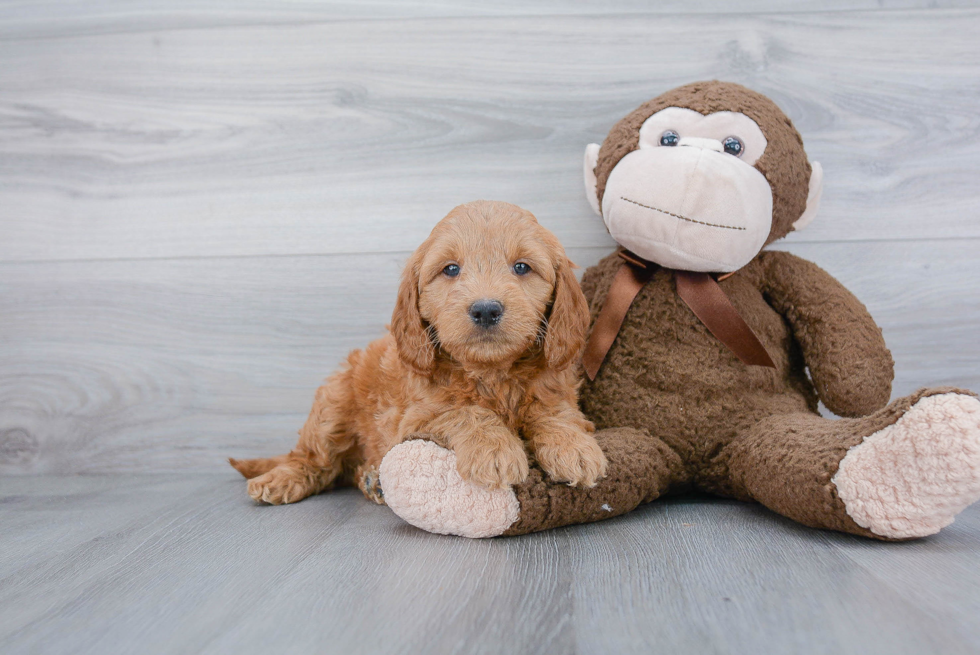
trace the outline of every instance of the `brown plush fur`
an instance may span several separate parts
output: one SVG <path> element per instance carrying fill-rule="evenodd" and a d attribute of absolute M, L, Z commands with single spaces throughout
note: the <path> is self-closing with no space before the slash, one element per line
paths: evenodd
<path fill-rule="evenodd" d="M 721 287 L 770 354 L 777 368 L 747 366 L 709 332 L 676 294 L 672 272 L 660 269 L 638 294 L 595 381 L 587 384 L 582 393 L 582 407 L 599 429 L 626 426 L 643 431 L 644 448 L 674 453 L 679 461 L 642 487 L 655 497 L 668 489 L 695 488 L 717 494 L 758 501 L 800 522 L 873 536 L 848 518 L 829 481 L 848 448 L 899 417 L 894 412 L 877 414 L 889 400 L 894 365 L 878 328 L 864 306 L 836 280 L 814 264 L 784 252 L 764 252 L 736 274 L 720 282 Z M 595 317 L 622 261 L 613 254 L 587 271 L 582 283 Z M 868 419 L 830 421 L 817 414 L 817 398 L 838 415 Z M 614 463 L 609 476 L 619 474 Z"/>
<path fill-rule="evenodd" d="M 456 453 L 462 478 L 492 487 L 518 484 L 529 475 L 524 440 L 539 464 L 553 480 L 591 487 L 605 474 L 606 460 L 592 435 L 593 427 L 578 410 L 576 360 L 583 346 L 588 322 L 588 307 L 559 241 L 528 212 L 508 203 L 478 202 L 457 207 L 436 226 L 406 265 L 388 335 L 349 355 L 346 367 L 320 387 L 296 448 L 291 453 L 270 459 L 230 462 L 249 480 L 248 491 L 254 499 L 273 504 L 294 502 L 339 483 L 358 483 L 367 496 L 378 501 L 374 472 L 387 451 L 415 431 L 440 435 Z M 496 299 L 505 307 L 500 323 L 489 329 L 478 327 L 468 313 L 474 301 Z M 516 262 L 529 264 L 532 272 L 519 276 L 513 271 Z M 460 275 L 451 278 L 443 270 L 450 264 L 460 265 Z"/>
<path fill-rule="evenodd" d="M 591 490 L 572 490 L 549 484 L 534 470 L 526 483 L 514 489 L 521 504 L 520 519 L 506 533 L 515 534 L 618 515 L 671 490 L 695 489 L 758 502 L 803 524 L 882 538 L 857 525 L 847 514 L 831 480 L 848 449 L 898 419 L 919 398 L 949 390 L 924 390 L 884 408 L 890 397 L 893 363 L 880 331 L 864 306 L 832 277 L 814 264 L 784 252 L 764 252 L 719 285 L 771 355 L 776 369 L 745 365 L 707 329 L 677 295 L 672 271 L 660 269 L 637 295 L 595 380 L 582 389 L 582 408 L 601 430 L 595 434 L 610 461 L 608 477 Z M 805 209 L 810 169 L 799 136 L 789 119 L 767 98 L 738 85 L 707 81 L 680 87 L 644 104 L 613 127 L 601 149 L 596 170 L 600 200 L 608 176 L 620 159 L 638 146 L 638 127 L 652 114 L 671 105 L 706 113 L 737 110 L 754 119 L 764 131 L 769 146 L 756 165 L 771 184 L 774 201 L 770 242 L 787 234 Z M 581 282 L 595 320 L 622 260 L 613 253 L 586 272 Z M 818 398 L 832 411 L 849 419 L 826 420 L 817 413 Z"/>
<path fill-rule="evenodd" d="M 864 306 L 836 280 L 816 265 L 784 252 L 761 251 L 741 269 L 718 280 L 720 288 L 772 358 L 774 368 L 746 365 L 707 328 L 677 293 L 675 271 L 651 265 L 649 281 L 639 289 L 595 378 L 581 389 L 582 408 L 599 429 L 594 436 L 608 457 L 608 476 L 590 489 L 554 484 L 533 466 L 526 481 L 513 489 L 519 511 L 502 534 L 513 535 L 616 516 L 670 492 L 692 489 L 759 503 L 806 526 L 838 530 L 879 539 L 903 539 L 930 534 L 947 524 L 973 493 L 976 428 L 971 392 L 948 388 L 925 389 L 888 405 L 894 366 L 880 330 Z M 613 167 L 638 144 L 638 130 L 646 118 L 665 107 L 684 107 L 702 112 L 737 111 L 752 117 L 763 130 L 769 145 L 756 165 L 770 183 L 774 201 L 770 241 L 785 235 L 806 208 L 810 168 L 799 137 L 791 123 L 770 100 L 738 85 L 707 81 L 675 89 L 641 106 L 614 127 L 599 153 L 596 171 L 600 198 Z M 615 252 L 586 271 L 581 283 L 595 323 L 624 262 Z M 911 419 L 896 450 L 861 451 L 869 444 L 889 443 L 904 416 Z M 834 476 L 853 453 L 869 453 L 860 464 L 842 470 L 846 480 L 839 493 Z M 453 515 L 441 529 L 456 534 L 465 520 Z M 923 408 L 941 406 L 927 397 L 947 395 L 947 408 L 931 414 Z M 826 419 L 818 411 L 818 400 L 844 419 Z M 924 457 L 913 466 L 899 465 L 896 457 Z M 485 508 L 475 508 L 473 520 L 485 520 Z"/>
<path fill-rule="evenodd" d="M 893 364 L 878 328 L 862 304 L 832 277 L 811 263 L 784 252 L 764 252 L 736 274 L 719 284 L 770 354 L 777 368 L 747 367 L 706 329 L 676 294 L 672 273 L 661 268 L 638 294 L 597 377 L 582 389 L 582 408 L 600 430 L 595 435 L 609 458 L 609 476 L 588 492 L 551 486 L 533 469 L 527 483 L 514 489 L 521 504 L 520 519 L 506 533 L 517 534 L 620 515 L 667 492 L 692 489 L 758 502 L 803 524 L 880 538 L 849 518 L 831 480 L 848 449 L 901 417 L 919 398 L 951 391 L 947 389 L 925 390 L 884 407 L 890 395 Z M 582 283 L 595 319 L 622 260 L 613 254 L 586 271 Z M 817 414 L 818 398 L 837 414 L 854 418 L 828 421 Z"/>

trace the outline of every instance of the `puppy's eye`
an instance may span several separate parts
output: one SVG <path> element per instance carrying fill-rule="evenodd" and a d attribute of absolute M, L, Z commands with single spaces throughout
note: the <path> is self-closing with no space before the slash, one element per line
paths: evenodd
<path fill-rule="evenodd" d="M 669 130 L 664 132 L 660 138 L 660 145 L 669 147 L 678 145 L 679 140 L 679 136 L 675 131 Z"/>
<path fill-rule="evenodd" d="M 514 272 L 518 275 L 521 276 L 525 275 L 531 271 L 531 267 L 526 263 L 522 262 L 517 262 L 513 267 Z"/>
<path fill-rule="evenodd" d="M 734 136 L 728 136 L 723 142 L 724 151 L 727 153 L 737 157 L 741 156 L 744 150 L 744 146 L 740 139 Z"/>
<path fill-rule="evenodd" d="M 443 269 L 442 273 L 448 277 L 457 277 L 460 273 L 460 266 L 456 264 L 449 264 Z"/>

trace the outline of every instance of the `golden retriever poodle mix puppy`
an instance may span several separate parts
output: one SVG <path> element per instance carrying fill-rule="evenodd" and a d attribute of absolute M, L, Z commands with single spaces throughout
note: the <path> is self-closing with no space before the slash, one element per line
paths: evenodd
<path fill-rule="evenodd" d="M 349 355 L 346 366 L 317 390 L 313 406 L 293 452 L 269 459 L 229 460 L 248 480 L 248 494 L 257 501 L 274 504 L 295 502 L 339 484 L 357 484 L 368 498 L 383 504 L 376 471 L 387 451 L 413 433 L 430 433 L 455 451 L 461 477 L 492 489 L 520 483 L 528 476 L 528 449 L 551 479 L 589 487 L 605 475 L 607 461 L 593 436 L 594 427 L 578 409 L 579 360 L 589 320 L 588 306 L 561 244 L 530 212 L 508 203 L 480 201 L 458 206 L 442 219 L 411 257 L 404 271 L 388 335 Z"/>

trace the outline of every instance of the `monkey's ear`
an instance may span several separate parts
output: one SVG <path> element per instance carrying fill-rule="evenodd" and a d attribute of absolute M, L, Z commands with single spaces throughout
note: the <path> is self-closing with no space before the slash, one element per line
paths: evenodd
<path fill-rule="evenodd" d="M 591 143 L 586 147 L 584 159 L 584 178 L 586 195 L 590 205 L 597 215 L 602 216 L 597 194 L 597 180 L 595 170 L 601 145 L 595 143 Z"/>
<path fill-rule="evenodd" d="M 821 164 L 818 162 L 811 162 L 811 173 L 809 181 L 809 188 L 805 211 L 798 220 L 793 223 L 793 230 L 798 231 L 803 229 L 815 218 L 820 202 L 822 192 L 823 180 L 823 173 Z"/>

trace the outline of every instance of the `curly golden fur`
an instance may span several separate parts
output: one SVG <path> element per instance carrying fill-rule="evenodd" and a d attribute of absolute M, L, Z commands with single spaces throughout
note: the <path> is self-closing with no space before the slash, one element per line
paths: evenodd
<path fill-rule="evenodd" d="M 528 476 L 528 449 L 551 478 L 580 486 L 593 486 L 605 473 L 607 462 L 593 435 L 594 427 L 577 408 L 578 364 L 589 320 L 589 309 L 560 242 L 529 212 L 507 203 L 479 201 L 454 208 L 414 253 L 405 268 L 388 335 L 347 356 L 347 366 L 317 390 L 313 407 L 292 453 L 269 459 L 230 461 L 248 480 L 248 492 L 255 500 L 275 504 L 294 502 L 338 484 L 358 484 L 367 497 L 383 503 L 374 485 L 376 468 L 389 449 L 415 432 L 434 434 L 456 451 L 461 476 L 489 488 L 515 485 Z M 476 302 L 496 301 L 502 313 L 481 325 L 474 311 Z"/>

